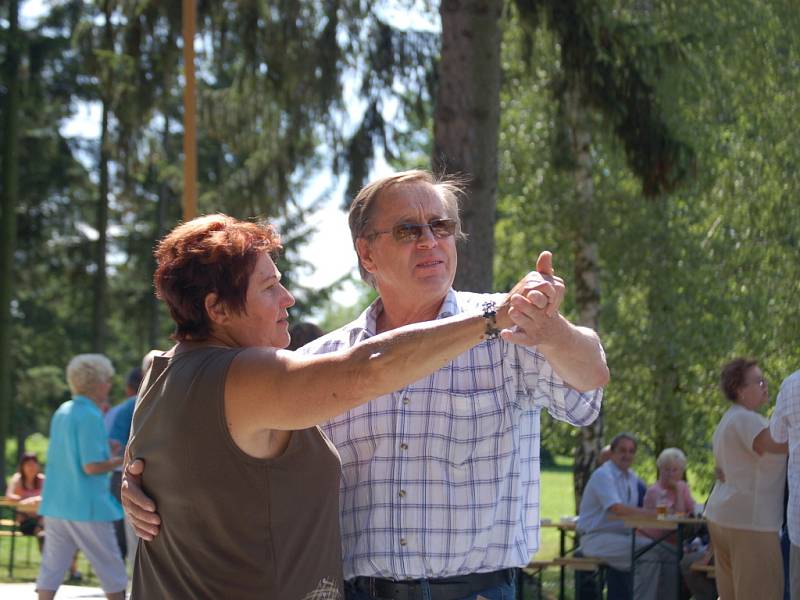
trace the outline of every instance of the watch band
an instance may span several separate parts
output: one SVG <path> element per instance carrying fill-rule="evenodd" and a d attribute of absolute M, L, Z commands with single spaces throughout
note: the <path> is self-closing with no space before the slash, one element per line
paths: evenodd
<path fill-rule="evenodd" d="M 486 339 L 498 339 L 501 330 L 497 327 L 496 318 L 496 303 L 493 301 L 487 301 L 482 304 L 483 313 L 482 315 L 486 322 L 485 325 L 485 330 L 484 334 Z"/>

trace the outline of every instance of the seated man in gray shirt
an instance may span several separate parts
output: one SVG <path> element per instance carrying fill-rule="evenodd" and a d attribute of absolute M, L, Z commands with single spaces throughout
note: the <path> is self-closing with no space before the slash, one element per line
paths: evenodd
<path fill-rule="evenodd" d="M 577 529 L 580 536 L 581 549 L 584 555 L 603 559 L 613 568 L 624 571 L 630 571 L 631 539 L 630 529 L 625 527 L 623 521 L 610 518 L 640 515 L 654 516 L 656 511 L 637 507 L 638 493 L 637 487 L 638 477 L 630 468 L 637 450 L 637 442 L 631 434 L 621 433 L 615 437 L 611 444 L 611 458 L 593 472 L 584 491 L 580 505 Z M 637 600 L 673 599 L 676 595 L 677 570 L 674 551 L 664 544 L 658 544 L 636 561 L 633 597 Z M 652 543 L 651 539 L 637 535 L 636 540 L 637 549 Z"/>

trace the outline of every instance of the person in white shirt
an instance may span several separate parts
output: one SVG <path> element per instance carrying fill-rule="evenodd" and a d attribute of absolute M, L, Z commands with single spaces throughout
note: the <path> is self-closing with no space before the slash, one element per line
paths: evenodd
<path fill-rule="evenodd" d="M 791 542 L 790 559 L 790 589 L 792 597 L 800 598 L 800 370 L 797 370 L 782 382 L 770 423 L 771 438 L 780 443 L 788 442 L 789 452 L 788 480 L 789 484 L 789 498 L 787 514 L 788 535 Z"/>
<path fill-rule="evenodd" d="M 776 443 L 770 435 L 767 419 L 755 411 L 769 401 L 767 383 L 756 361 L 738 357 L 724 366 L 721 373 L 721 387 L 725 397 L 733 403 L 723 416 L 713 435 L 713 451 L 718 472 L 724 473 L 724 481 L 718 479 L 707 503 L 706 514 L 715 554 L 716 581 L 720 597 L 726 600 L 746 600 L 750 599 L 779 600 L 783 597 L 783 568 L 778 533 L 782 523 L 787 444 Z"/>

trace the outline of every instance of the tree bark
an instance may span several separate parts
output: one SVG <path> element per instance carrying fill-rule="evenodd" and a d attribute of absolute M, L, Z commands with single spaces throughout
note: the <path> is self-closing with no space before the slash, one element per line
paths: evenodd
<path fill-rule="evenodd" d="M 4 483 L 6 474 L 5 454 L 6 436 L 8 432 L 12 405 L 12 334 L 11 306 L 14 284 L 13 270 L 16 241 L 16 211 L 19 187 L 18 172 L 18 135 L 20 42 L 18 16 L 19 0 L 10 0 L 8 15 L 9 28 L 5 70 L 6 102 L 4 120 L 4 133 L 2 163 L 2 204 L 0 210 L 0 479 Z"/>
<path fill-rule="evenodd" d="M 563 98 L 565 119 L 569 138 L 575 187 L 574 253 L 575 302 L 578 313 L 578 324 L 598 331 L 600 323 L 600 297 L 598 255 L 598 245 L 592 219 L 595 201 L 593 181 L 593 161 L 591 153 L 591 133 L 588 111 L 583 107 L 579 86 L 573 82 L 568 85 Z M 576 507 L 580 506 L 582 493 L 594 468 L 603 444 L 603 416 L 602 411 L 594 423 L 581 429 L 574 456 L 573 479 Z"/>
<path fill-rule="evenodd" d="M 491 291 L 493 283 L 494 234 L 497 182 L 497 149 L 500 105 L 499 97 L 501 70 L 500 54 L 501 32 L 499 24 L 503 3 L 499 0 L 442 0 L 440 7 L 442 27 L 442 48 L 434 120 L 434 146 L 432 163 L 435 173 L 458 175 L 466 178 L 466 192 L 462 200 L 462 227 L 469 237 L 467 244 L 459 244 L 457 271 L 455 285 L 459 290 Z"/>
<path fill-rule="evenodd" d="M 157 204 L 153 240 L 153 250 L 165 231 L 166 209 L 170 193 L 169 185 L 165 179 L 160 183 Z M 157 348 L 160 342 L 160 327 L 159 308 L 160 302 L 153 291 L 149 296 L 148 351 Z M 162 147 L 166 163 L 170 162 L 171 158 L 170 147 L 170 120 L 167 113 L 168 99 L 167 94 L 165 94 L 164 124 L 162 132 Z M 154 274 L 156 267 L 155 254 L 150 252 L 150 273 Z"/>
<path fill-rule="evenodd" d="M 104 352 L 106 339 L 107 285 L 107 278 L 106 267 L 108 212 L 109 178 L 109 167 L 108 102 L 104 100 L 102 108 L 99 167 L 99 195 L 97 204 L 95 225 L 98 235 L 95 248 L 95 259 L 96 271 L 94 275 L 93 296 L 92 339 L 92 351 L 100 353 Z"/>
<path fill-rule="evenodd" d="M 109 170 L 110 156 L 109 121 L 112 82 L 108 73 L 105 77 L 101 77 L 102 111 L 99 157 L 99 192 L 95 224 L 98 235 L 95 251 L 95 261 L 96 269 L 93 288 L 92 339 L 92 351 L 100 353 L 104 352 L 106 340 L 107 290 L 107 236 L 109 205 Z M 111 2 L 107 0 L 104 4 L 104 38 L 103 49 L 109 51 L 113 50 L 113 26 L 111 20 Z"/>

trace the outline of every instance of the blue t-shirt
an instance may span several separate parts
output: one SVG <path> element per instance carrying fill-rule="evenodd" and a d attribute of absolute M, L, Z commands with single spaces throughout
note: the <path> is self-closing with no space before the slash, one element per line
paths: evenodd
<path fill-rule="evenodd" d="M 105 461 L 110 458 L 109 442 L 100 409 L 88 397 L 76 396 L 71 400 L 63 403 L 56 411 L 51 421 L 49 446 L 47 456 L 47 468 L 40 509 L 40 515 L 75 521 L 114 521 L 124 517 L 121 506 L 110 492 L 109 473 L 87 475 L 83 468 L 86 464 Z"/>
<path fill-rule="evenodd" d="M 120 442 L 123 446 L 127 445 L 129 439 L 131 424 L 137 396 L 133 395 L 118 406 L 109 429 L 109 437 Z"/>

